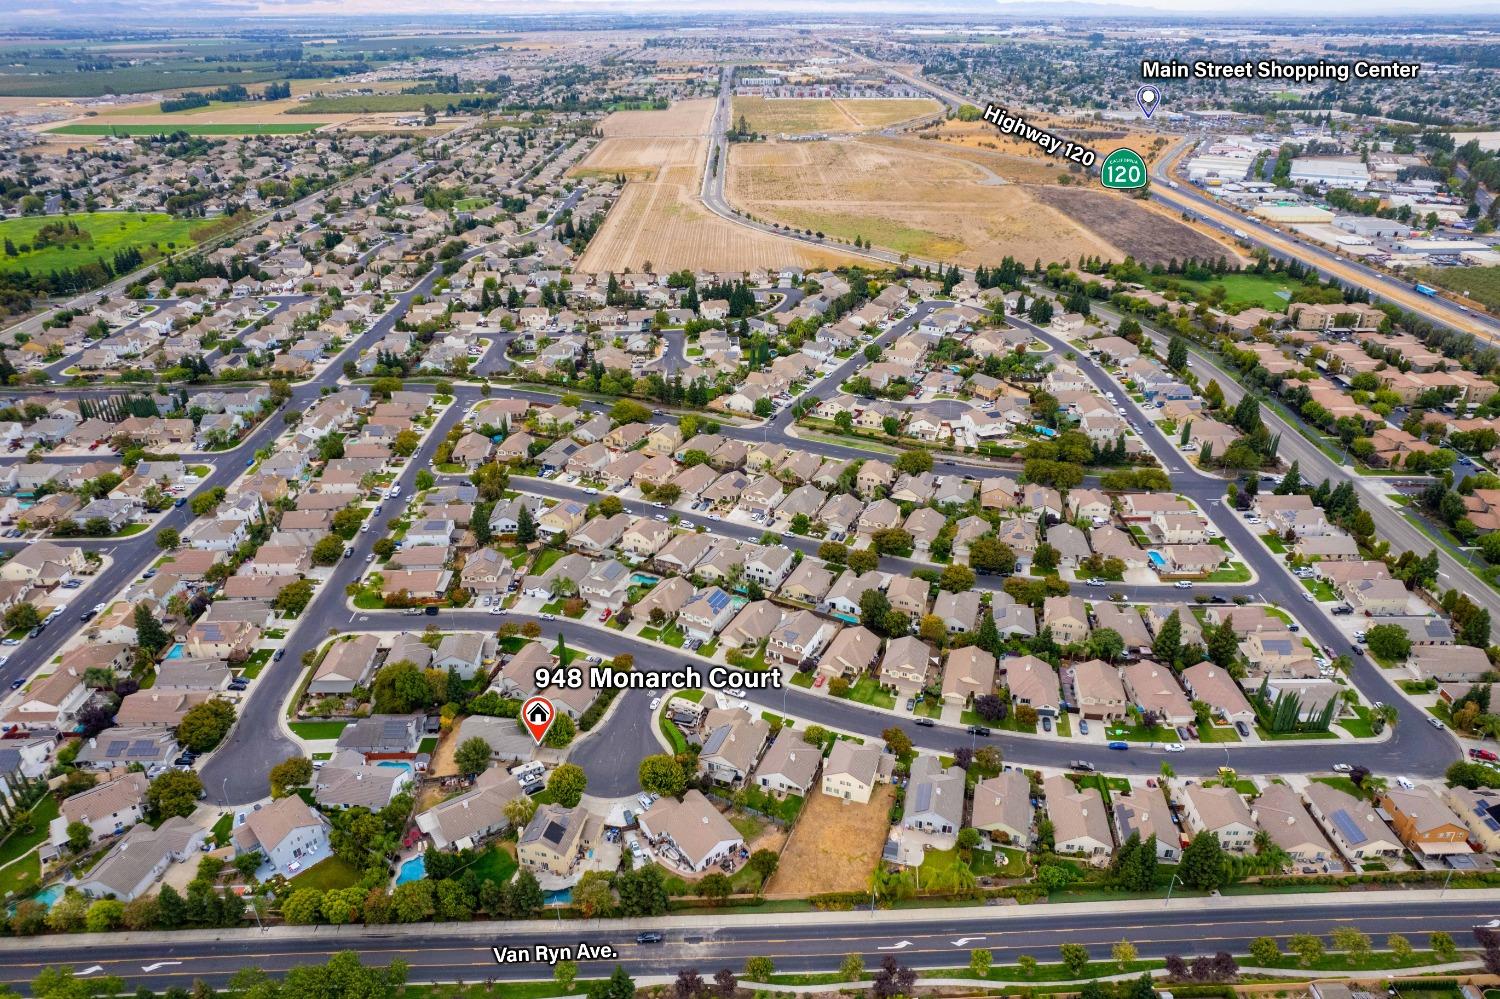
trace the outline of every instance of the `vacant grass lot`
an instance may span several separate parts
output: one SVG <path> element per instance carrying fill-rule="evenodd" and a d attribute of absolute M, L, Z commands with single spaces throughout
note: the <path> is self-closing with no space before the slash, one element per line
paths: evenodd
<path fill-rule="evenodd" d="M 285 135 L 306 133 L 323 126 L 326 122 L 252 123 L 232 124 L 195 124 L 169 119 L 160 124 L 73 124 L 50 130 L 49 134 L 81 136 L 140 136 L 170 134 L 180 131 L 192 136 Z"/>
<path fill-rule="evenodd" d="M 358 114 L 404 112 L 419 112 L 429 105 L 441 112 L 451 103 L 455 104 L 466 98 L 477 98 L 483 96 L 479 94 L 447 93 L 428 94 L 377 94 L 334 97 L 316 97 L 300 102 L 288 110 L 287 114 Z"/>
<path fill-rule="evenodd" d="M 103 212 L 57 216 L 13 218 L 0 221 L 0 238 L 14 245 L 18 251 L 17 256 L 0 255 L 0 272 L 25 270 L 36 272 L 74 268 L 103 259 L 110 262 L 116 252 L 133 247 L 139 249 L 145 257 L 186 248 L 194 242 L 192 233 L 203 223 L 173 217 L 163 213 Z M 75 223 L 83 235 L 72 241 L 49 241 L 40 249 L 29 249 L 45 225 Z"/>
<path fill-rule="evenodd" d="M 1295 285 L 1286 280 L 1284 275 L 1260 275 L 1252 273 L 1225 274 L 1214 281 L 1190 281 L 1177 278 L 1166 279 L 1201 296 L 1216 287 L 1223 287 L 1225 296 L 1224 303 L 1228 311 L 1237 312 L 1245 308 L 1258 306 L 1273 312 L 1284 312 Z"/>
<path fill-rule="evenodd" d="M 1462 293 L 1480 302 L 1492 311 L 1500 310 L 1500 266 L 1483 267 L 1425 268 L 1417 271 L 1415 276 L 1418 281 Z"/>
<path fill-rule="evenodd" d="M 774 897 L 799 897 L 828 892 L 865 890 L 883 849 L 889 825 L 889 812 L 896 790 L 889 785 L 880 785 L 867 804 L 843 801 L 817 791 L 810 794 L 783 853 L 781 862 L 767 887 L 767 895 Z"/>

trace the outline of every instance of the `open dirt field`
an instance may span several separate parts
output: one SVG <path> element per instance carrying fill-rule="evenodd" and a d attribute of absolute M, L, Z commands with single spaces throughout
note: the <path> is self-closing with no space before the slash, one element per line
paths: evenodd
<path fill-rule="evenodd" d="M 938 102 L 928 99 L 770 99 L 759 97 L 736 97 L 732 103 L 735 120 L 744 115 L 751 130 L 769 135 L 876 130 L 939 110 Z"/>
<path fill-rule="evenodd" d="M 1096 151 L 1101 158 L 1115 149 L 1125 147 L 1133 149 L 1149 162 L 1154 161 L 1170 144 L 1166 137 L 1149 133 L 1136 132 L 1112 123 L 1074 120 L 1043 115 L 1026 114 L 1027 122 L 1079 143 Z M 1000 133 L 993 125 L 983 121 L 965 122 L 950 120 L 930 128 L 921 129 L 920 136 L 933 136 L 944 144 L 993 150 L 1039 161 L 1047 165 L 1054 174 L 1065 170 L 1065 162 L 1044 152 L 1032 142 Z"/>
<path fill-rule="evenodd" d="M 706 98 L 679 102 L 662 111 L 620 111 L 609 115 L 600 126 L 605 137 L 649 138 L 668 137 L 701 137 L 707 134 L 714 106 L 714 100 Z"/>
<path fill-rule="evenodd" d="M 1110 243 L 1034 197 L 1028 188 L 1008 182 L 1015 173 L 1026 175 L 1030 165 L 980 150 L 955 153 L 936 143 L 875 137 L 852 140 L 800 143 L 760 143 L 733 147 L 728 178 L 729 200 L 753 214 L 846 239 L 862 236 L 890 249 L 922 258 L 969 264 L 994 263 L 1007 254 L 1024 260 L 1073 258 L 1080 254 L 1122 257 Z"/>
<path fill-rule="evenodd" d="M 711 214 L 696 198 L 707 151 L 706 135 L 712 111 L 711 101 L 689 101 L 665 111 L 617 112 L 606 119 L 602 128 L 607 136 L 572 173 L 576 175 L 611 175 L 623 172 L 630 181 L 578 265 L 585 274 L 641 269 L 647 262 L 655 269 L 703 268 L 727 272 L 792 265 L 806 267 L 828 266 L 852 260 L 834 251 L 825 251 L 766 234 L 755 233 Z"/>
<path fill-rule="evenodd" d="M 1164 214 L 1144 207 L 1129 197 L 1101 190 L 1058 186 L 1032 188 L 1034 195 L 1042 202 L 1062 212 L 1087 228 L 1107 235 L 1112 244 L 1144 264 L 1165 263 L 1174 258 L 1180 260 L 1190 257 L 1210 259 L 1222 256 L 1233 259 L 1237 256 L 1233 250 Z"/>
<path fill-rule="evenodd" d="M 816 791 L 809 795 L 766 892 L 767 896 L 805 896 L 823 893 L 868 890 L 870 876 L 879 861 L 889 826 L 889 812 L 895 796 L 895 787 L 881 784 L 866 805 L 842 801 Z"/>

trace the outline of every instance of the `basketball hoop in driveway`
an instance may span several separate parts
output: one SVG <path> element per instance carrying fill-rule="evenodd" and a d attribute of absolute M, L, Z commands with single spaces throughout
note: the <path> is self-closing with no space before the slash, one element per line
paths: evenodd
<path fill-rule="evenodd" d="M 540 696 L 533 696 L 525 701 L 521 708 L 521 716 L 523 723 L 533 736 L 536 743 L 540 745 L 555 720 L 556 710 L 548 698 Z"/>

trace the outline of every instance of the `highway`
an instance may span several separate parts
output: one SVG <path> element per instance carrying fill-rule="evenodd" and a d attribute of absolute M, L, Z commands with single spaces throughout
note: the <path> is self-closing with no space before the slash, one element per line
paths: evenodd
<path fill-rule="evenodd" d="M 588 945 L 614 947 L 618 958 L 580 962 L 580 978 L 606 977 L 617 963 L 636 977 L 673 976 L 683 968 L 696 968 L 706 979 L 725 966 L 739 974 L 749 956 L 771 955 L 778 973 L 834 971 L 846 954 L 859 953 L 870 970 L 889 954 L 915 970 L 966 969 L 972 947 L 991 949 L 995 965 L 1014 964 L 1022 955 L 1056 963 L 1059 942 L 1084 943 L 1095 961 L 1107 961 L 1113 943 L 1129 939 L 1142 959 L 1230 952 L 1244 956 L 1254 938 L 1308 933 L 1326 936 L 1334 926 L 1355 926 L 1380 943 L 1391 933 L 1400 933 L 1421 949 L 1432 931 L 1448 932 L 1461 947 L 1472 946 L 1471 927 L 1494 916 L 1493 892 L 1458 892 L 1444 900 L 1434 892 L 1389 892 L 1362 896 L 1238 897 L 1131 902 L 863 912 L 726 915 L 703 909 L 692 915 L 627 920 L 428 923 L 417 925 L 275 927 L 270 930 L 184 931 L 164 934 L 62 935 L 0 940 L 0 985 L 23 985 L 43 967 L 63 964 L 125 979 L 127 987 L 161 991 L 199 979 L 220 987 L 241 968 L 257 967 L 277 975 L 299 965 L 321 963 L 340 950 L 355 950 L 367 966 L 406 961 L 411 983 L 550 980 L 551 965 L 534 959 L 497 965 L 491 947 L 528 948 Z M 663 944 L 636 944 L 635 935 L 646 928 L 663 932 Z"/>

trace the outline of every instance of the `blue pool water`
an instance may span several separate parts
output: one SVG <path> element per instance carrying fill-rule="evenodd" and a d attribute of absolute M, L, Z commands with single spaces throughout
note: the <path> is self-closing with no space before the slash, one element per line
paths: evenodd
<path fill-rule="evenodd" d="M 1163 556 L 1158 552 L 1154 550 L 1147 550 L 1148 558 L 1156 569 L 1160 570 L 1166 567 L 1167 563 Z"/>
<path fill-rule="evenodd" d="M 545 893 L 544 898 L 544 904 L 551 904 L 558 903 L 567 905 L 571 903 L 571 887 L 557 891 Z"/>
<path fill-rule="evenodd" d="M 164 658 L 168 660 L 181 659 L 185 654 L 185 647 L 183 643 L 175 643 Z"/>
<path fill-rule="evenodd" d="M 377 766 L 403 769 L 411 772 L 413 768 L 411 764 L 404 761 L 394 760 L 386 760 L 377 762 Z"/>
<path fill-rule="evenodd" d="M 417 855 L 402 863 L 398 871 L 395 883 L 398 885 L 425 878 L 425 855 Z"/>
<path fill-rule="evenodd" d="M 52 884 L 43 889 L 34 896 L 33 900 L 38 902 L 49 908 L 64 894 L 64 887 L 60 884 Z"/>
<path fill-rule="evenodd" d="M 632 574 L 631 579 L 631 583 L 637 585 L 654 585 L 660 581 L 660 577 L 645 573 L 637 572 Z"/>

